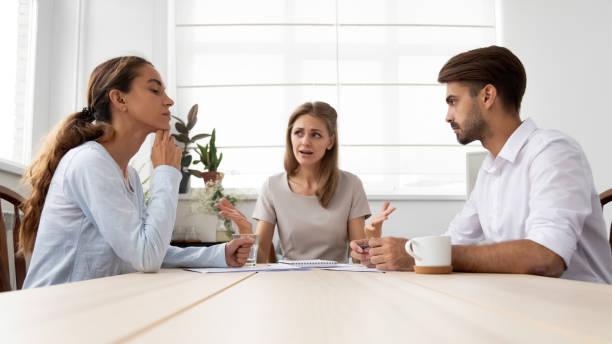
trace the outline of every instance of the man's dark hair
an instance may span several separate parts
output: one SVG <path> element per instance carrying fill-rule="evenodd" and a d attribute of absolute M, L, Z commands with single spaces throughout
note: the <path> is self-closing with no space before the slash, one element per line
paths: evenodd
<path fill-rule="evenodd" d="M 518 58 L 507 48 L 496 46 L 487 47 L 471 50 L 452 57 L 441 69 L 438 76 L 438 82 L 442 83 L 457 82 L 462 82 L 467 84 L 473 97 L 487 84 L 493 85 L 497 90 L 498 97 L 500 97 L 504 106 L 507 110 L 514 111 L 518 114 L 520 109 L 521 102 L 526 88 L 526 75 L 524 67 Z"/>

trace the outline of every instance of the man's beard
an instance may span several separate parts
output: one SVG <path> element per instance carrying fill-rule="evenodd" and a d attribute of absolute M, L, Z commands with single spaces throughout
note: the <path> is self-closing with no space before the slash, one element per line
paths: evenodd
<path fill-rule="evenodd" d="M 487 123 L 483 120 L 482 114 L 477 104 L 475 103 L 465 120 L 465 121 L 460 128 L 455 122 L 451 122 L 451 127 L 454 129 L 459 128 L 460 130 L 457 134 L 457 139 L 460 144 L 465 145 L 470 143 L 475 140 L 481 140 L 485 131 L 488 127 Z"/>

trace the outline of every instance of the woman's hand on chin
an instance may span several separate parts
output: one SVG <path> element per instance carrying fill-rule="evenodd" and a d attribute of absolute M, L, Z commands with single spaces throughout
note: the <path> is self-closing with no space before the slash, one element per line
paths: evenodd
<path fill-rule="evenodd" d="M 155 139 L 151 153 L 151 160 L 154 168 L 161 165 L 168 165 L 180 170 L 181 155 L 182 153 L 180 149 L 175 144 L 174 137 L 169 135 L 169 130 L 156 130 Z"/>

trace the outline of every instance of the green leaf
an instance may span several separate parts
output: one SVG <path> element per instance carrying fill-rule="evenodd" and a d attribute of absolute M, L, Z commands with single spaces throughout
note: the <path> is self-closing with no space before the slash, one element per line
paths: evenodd
<path fill-rule="evenodd" d="M 188 154 L 184 156 L 183 156 L 181 160 L 181 163 L 183 167 L 187 167 L 191 164 L 192 158 L 192 156 Z"/>
<path fill-rule="evenodd" d="M 209 151 L 209 169 L 214 167 L 216 164 L 216 159 L 217 159 L 216 155 L 216 151 L 213 151 L 212 147 Z"/>
<path fill-rule="evenodd" d="M 213 128 L 212 135 L 211 134 L 210 142 L 211 146 L 214 146 L 215 145 L 216 133 L 216 128 Z"/>
<path fill-rule="evenodd" d="M 203 173 L 201 171 L 190 169 L 188 169 L 188 172 L 192 175 L 199 178 L 203 178 Z"/>
<path fill-rule="evenodd" d="M 187 134 L 189 133 L 189 129 L 182 123 L 178 122 L 176 124 L 175 122 L 175 127 L 178 132 L 183 134 Z"/>
<path fill-rule="evenodd" d="M 203 162 L 204 165 L 206 169 L 209 164 L 209 148 L 208 144 L 207 144 L 202 151 L 201 160 L 202 164 Z"/>
<path fill-rule="evenodd" d="M 187 128 L 190 130 L 194 127 L 197 121 L 198 104 L 194 104 L 189 111 L 188 116 L 188 121 Z"/>
<path fill-rule="evenodd" d="M 175 140 L 186 144 L 189 140 L 187 135 L 185 134 L 172 134 L 175 138 Z"/>
<path fill-rule="evenodd" d="M 180 123 L 185 124 L 185 122 L 180 118 L 176 116 L 172 115 L 170 116 L 175 119 Z"/>
<path fill-rule="evenodd" d="M 204 154 L 205 156 L 205 147 L 202 146 L 198 144 L 196 144 L 197 148 L 194 148 L 194 150 L 201 158 Z"/>
<path fill-rule="evenodd" d="M 193 143 L 198 140 L 208 137 L 210 137 L 210 134 L 202 133 L 204 134 L 198 134 L 192 137 L 190 141 L 192 143 Z"/>

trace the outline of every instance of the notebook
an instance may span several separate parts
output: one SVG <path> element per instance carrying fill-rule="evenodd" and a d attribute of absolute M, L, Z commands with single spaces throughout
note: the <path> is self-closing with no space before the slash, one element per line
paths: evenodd
<path fill-rule="evenodd" d="M 286 264 L 294 266 L 307 267 L 330 267 L 335 266 L 337 265 L 337 261 L 329 260 L 325 260 L 315 259 L 313 260 L 279 260 L 278 263 L 282 264 Z"/>

